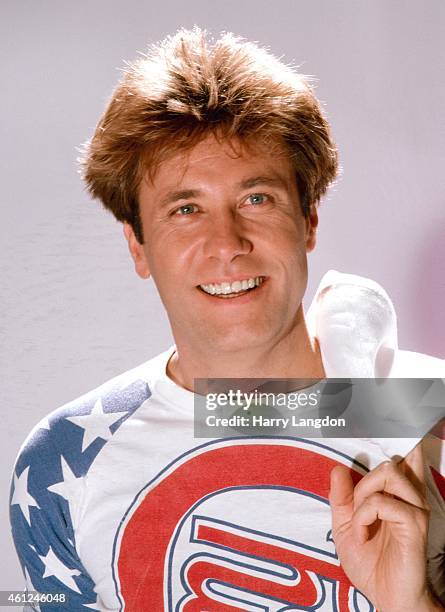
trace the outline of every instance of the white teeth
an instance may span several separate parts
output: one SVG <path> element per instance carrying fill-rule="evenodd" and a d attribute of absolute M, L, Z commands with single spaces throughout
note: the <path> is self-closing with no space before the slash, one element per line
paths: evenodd
<path fill-rule="evenodd" d="M 200 288 L 210 295 L 224 295 L 235 294 L 258 286 L 262 284 L 264 277 L 259 276 L 241 280 L 234 281 L 233 283 L 225 282 L 218 284 L 210 284 L 200 285 Z"/>

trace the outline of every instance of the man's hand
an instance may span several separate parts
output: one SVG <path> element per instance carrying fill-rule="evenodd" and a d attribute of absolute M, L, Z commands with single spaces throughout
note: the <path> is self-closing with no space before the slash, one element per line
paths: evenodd
<path fill-rule="evenodd" d="M 389 461 L 383 463 L 363 477 L 354 488 L 349 469 L 339 466 L 332 470 L 330 498 L 333 524 L 333 537 L 341 564 L 354 586 L 367 596 L 380 612 L 416 611 L 420 612 L 445 610 L 441 605 L 434 602 L 429 592 L 426 575 L 426 551 L 429 511 L 425 498 L 424 465 L 421 448 L 419 444 L 402 462 Z"/>

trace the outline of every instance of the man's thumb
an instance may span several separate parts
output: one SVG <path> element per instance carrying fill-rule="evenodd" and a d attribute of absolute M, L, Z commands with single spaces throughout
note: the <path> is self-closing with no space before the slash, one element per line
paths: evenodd
<path fill-rule="evenodd" d="M 329 496 L 329 501 L 331 506 L 333 530 L 334 534 L 337 529 L 347 521 L 351 520 L 353 512 L 353 506 L 354 486 L 350 471 L 346 466 L 336 466 L 331 472 L 331 484 Z"/>

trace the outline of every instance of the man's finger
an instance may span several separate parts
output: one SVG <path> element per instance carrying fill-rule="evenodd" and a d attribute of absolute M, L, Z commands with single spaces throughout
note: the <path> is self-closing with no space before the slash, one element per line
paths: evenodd
<path fill-rule="evenodd" d="M 389 522 L 395 527 L 399 525 L 404 531 L 409 530 L 412 539 L 415 540 L 420 532 L 422 536 L 422 542 L 426 539 L 428 520 L 428 516 L 425 510 L 415 507 L 409 505 L 404 502 L 388 496 L 382 493 L 374 493 L 364 501 L 362 505 L 355 511 L 351 522 L 354 534 L 363 542 L 363 528 L 371 526 L 378 520 Z"/>
<path fill-rule="evenodd" d="M 401 466 L 392 461 L 388 461 L 381 464 L 367 474 L 361 480 L 356 486 L 354 492 L 354 507 L 355 509 L 362 505 L 366 498 L 377 492 L 384 492 L 392 495 L 410 504 L 419 508 L 426 508 L 426 503 L 423 494 L 416 488 L 405 474 Z"/>
<path fill-rule="evenodd" d="M 426 492 L 425 475 L 425 464 L 422 446 L 420 442 L 399 464 L 402 470 L 405 475 L 420 494 L 424 497 Z"/>
<path fill-rule="evenodd" d="M 336 466 L 331 472 L 331 483 L 329 497 L 329 501 L 331 506 L 332 516 L 333 533 L 352 518 L 353 510 L 354 486 L 350 471 L 346 466 Z"/>

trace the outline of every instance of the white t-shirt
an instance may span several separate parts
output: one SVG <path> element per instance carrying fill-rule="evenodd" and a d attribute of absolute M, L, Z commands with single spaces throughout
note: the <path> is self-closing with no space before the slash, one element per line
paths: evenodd
<path fill-rule="evenodd" d="M 193 436 L 193 394 L 175 384 L 165 372 L 173 348 L 52 413 L 33 430 L 21 450 L 15 467 L 11 501 L 12 530 L 29 589 L 60 594 L 64 610 L 199 611 L 316 609 L 322 611 L 371 610 L 375 609 L 350 583 L 339 564 L 331 534 L 331 516 L 328 500 L 330 470 L 337 464 L 350 466 L 356 479 L 389 457 L 406 455 L 418 441 L 414 439 L 306 439 L 280 435 L 248 437 L 237 434 L 227 439 L 200 439 Z M 443 361 L 397 350 L 392 305 L 380 287 L 358 277 L 328 273 L 307 318 L 319 340 L 327 377 L 343 377 L 349 361 L 349 376 L 373 376 L 382 369 L 395 376 L 443 377 Z M 428 553 L 430 578 L 438 595 L 445 597 L 445 490 L 443 441 L 430 435 L 423 442 L 426 452 L 428 496 L 432 511 Z M 52 609 L 40 603 L 40 610 Z"/>

